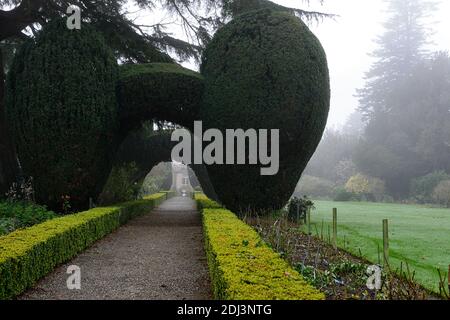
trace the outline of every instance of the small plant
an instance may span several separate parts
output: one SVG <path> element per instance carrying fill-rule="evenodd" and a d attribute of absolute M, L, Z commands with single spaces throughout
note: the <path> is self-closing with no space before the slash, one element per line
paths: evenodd
<path fill-rule="evenodd" d="M 305 280 L 316 288 L 323 291 L 328 285 L 332 280 L 332 276 L 330 272 L 327 271 L 323 272 L 317 269 L 312 266 L 308 266 L 301 263 L 298 263 L 295 268 L 304 278 Z"/>
<path fill-rule="evenodd" d="M 295 197 L 290 200 L 287 206 L 287 216 L 290 221 L 298 222 L 303 219 L 305 219 L 307 212 L 308 209 L 314 209 L 314 203 L 306 196 L 302 197 L 304 198 L 299 198 Z"/>
<path fill-rule="evenodd" d="M 348 261 L 343 261 L 343 262 L 335 264 L 330 265 L 330 270 L 333 274 L 338 275 L 357 274 L 364 275 L 367 269 L 367 267 L 365 264 Z"/>
<path fill-rule="evenodd" d="M 17 224 L 17 220 L 14 218 L 0 218 L 0 235 L 8 234 L 9 233 L 15 230 Z"/>
<path fill-rule="evenodd" d="M 366 274 L 365 274 L 367 267 L 364 263 L 359 263 L 344 259 L 342 261 L 335 263 L 330 263 L 325 270 L 317 268 L 311 265 L 306 265 L 302 263 L 295 264 L 297 270 L 310 284 L 324 292 L 330 297 L 335 297 L 339 296 L 339 299 L 361 299 L 365 300 L 371 297 L 369 290 L 365 289 L 367 278 Z"/>
<path fill-rule="evenodd" d="M 71 197 L 68 195 L 63 195 L 65 196 L 61 196 L 61 200 L 62 206 L 61 204 L 62 210 L 61 212 L 64 214 L 69 214 L 71 211 L 71 202 L 70 204 Z"/>

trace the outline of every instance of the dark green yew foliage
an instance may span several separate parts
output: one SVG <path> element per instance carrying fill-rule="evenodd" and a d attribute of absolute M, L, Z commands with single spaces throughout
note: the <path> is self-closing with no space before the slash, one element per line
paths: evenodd
<path fill-rule="evenodd" d="M 199 74 L 176 64 L 162 63 L 151 63 L 153 64 L 131 65 L 126 65 L 121 67 L 120 78 L 118 86 L 118 98 L 120 109 L 120 120 L 125 132 L 140 126 L 144 120 L 151 119 L 155 119 L 165 121 L 169 121 L 188 128 L 192 127 L 195 120 L 198 120 L 199 107 L 202 99 L 204 86 L 203 77 Z"/>
<path fill-rule="evenodd" d="M 128 140 L 129 133 L 141 127 L 145 120 L 158 120 L 169 121 L 192 130 L 194 120 L 203 120 L 204 128 L 233 129 L 280 129 L 280 170 L 276 176 L 261 176 L 260 165 L 193 166 L 206 193 L 234 211 L 278 209 L 286 203 L 320 140 L 327 121 L 330 96 L 328 69 L 325 54 L 318 40 L 297 17 L 277 10 L 264 9 L 243 14 L 218 31 L 204 54 L 201 75 L 175 64 L 159 63 L 139 65 L 126 65 L 119 68 L 113 55 L 100 36 L 86 24 L 79 30 L 68 30 L 63 20 L 52 23 L 33 40 L 28 41 L 16 56 L 7 80 L 7 112 L 25 175 L 34 177 L 37 201 L 61 212 L 62 196 L 68 196 L 73 210 L 84 209 L 88 204 L 89 197 L 96 198 L 100 193 L 112 168 L 114 158 L 117 163 L 136 162 L 142 176 L 162 160 L 169 160 L 173 144 L 167 136 Z"/>
<path fill-rule="evenodd" d="M 7 82 L 7 111 L 21 163 L 25 174 L 34 177 L 37 202 L 47 205 L 55 211 L 63 211 L 63 197 L 68 196 L 72 211 L 84 209 L 88 206 L 90 196 L 94 199 L 100 194 L 110 172 L 120 145 L 132 130 L 139 128 L 145 120 L 154 119 L 171 121 L 189 127 L 196 118 L 203 93 L 203 80 L 201 75 L 175 64 L 161 63 L 118 66 L 116 59 L 99 34 L 85 23 L 81 30 L 68 30 L 64 20 L 58 20 L 47 26 L 36 38 L 27 42 L 16 56 Z M 141 154 L 152 154 L 151 158 L 161 158 L 154 154 L 160 152 L 158 144 L 151 140 Z M 170 160 L 170 148 L 167 156 Z"/>
<path fill-rule="evenodd" d="M 262 211 L 281 208 L 290 197 L 304 169 L 314 152 L 322 136 L 328 117 L 330 98 L 329 75 L 325 53 L 319 41 L 299 19 L 289 14 L 264 9 L 243 14 L 219 30 L 205 51 L 201 72 L 205 79 L 205 94 L 200 116 L 206 128 L 231 129 L 280 129 L 280 170 L 276 176 L 260 176 L 260 165 L 207 166 L 210 179 L 221 202 L 228 208 L 234 211 L 244 211 L 249 210 Z"/>
<path fill-rule="evenodd" d="M 23 169 L 26 174 L 34 177 L 37 202 L 49 205 L 53 210 L 61 210 L 61 197 L 68 195 L 73 208 L 81 208 L 86 206 L 89 198 L 99 193 L 109 173 L 114 153 L 115 138 L 118 125 L 116 95 L 115 90 L 118 77 L 118 65 L 111 51 L 99 34 L 85 24 L 81 30 L 68 30 L 63 19 L 52 23 L 34 39 L 29 40 L 20 50 L 14 60 L 7 83 L 7 113 Z"/>

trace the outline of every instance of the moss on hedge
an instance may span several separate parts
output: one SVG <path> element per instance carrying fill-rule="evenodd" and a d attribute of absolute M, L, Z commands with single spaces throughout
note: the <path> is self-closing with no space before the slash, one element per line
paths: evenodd
<path fill-rule="evenodd" d="M 33 177 L 37 201 L 48 205 L 52 210 L 61 211 L 61 196 L 70 196 L 72 209 L 87 208 L 89 197 L 95 197 L 100 191 L 110 171 L 118 123 L 117 118 L 116 85 L 118 77 L 118 65 L 112 52 L 106 44 L 100 34 L 87 25 L 80 30 L 68 30 L 64 18 L 48 24 L 34 39 L 28 40 L 15 56 L 7 81 L 7 113 L 21 163 L 26 174 Z"/>
<path fill-rule="evenodd" d="M 53 270 L 56 266 L 69 260 L 132 218 L 147 213 L 165 199 L 165 194 L 157 194 L 148 197 L 144 200 L 126 203 L 120 205 L 102 208 L 97 208 L 77 214 L 60 217 L 26 229 L 16 231 L 6 236 L 0 236 L 0 299 L 11 299 L 18 295 L 35 284 L 38 280 Z"/>
<path fill-rule="evenodd" d="M 136 65 L 126 65 L 122 67 L 121 76 L 118 85 L 118 95 L 120 119 L 125 131 L 138 127 L 145 119 L 155 119 L 172 122 L 189 128 L 193 128 L 193 122 L 198 119 L 199 108 L 201 103 L 204 85 L 203 78 L 200 74 L 175 64 L 154 63 L 156 64 Z"/>
<path fill-rule="evenodd" d="M 199 205 L 203 210 L 203 223 L 207 256 L 214 296 L 216 299 L 227 300 L 321 300 L 325 298 L 324 294 L 311 286 L 303 279 L 299 273 L 291 268 L 287 262 L 266 245 L 252 228 L 241 221 L 231 212 L 222 208 L 216 203 L 201 195 L 196 195 Z"/>
<path fill-rule="evenodd" d="M 228 208 L 234 211 L 256 210 L 260 211 L 278 209 L 284 205 L 291 195 L 304 169 L 314 152 L 322 136 L 328 116 L 330 98 L 329 75 L 325 53 L 320 43 L 303 22 L 291 14 L 264 9 L 241 15 L 218 31 L 204 53 L 201 72 L 205 79 L 205 93 L 200 115 L 205 128 L 232 129 L 280 129 L 280 172 L 274 176 L 260 176 L 260 165 L 218 166 L 209 166 L 208 171 L 211 181 L 220 200 Z"/>

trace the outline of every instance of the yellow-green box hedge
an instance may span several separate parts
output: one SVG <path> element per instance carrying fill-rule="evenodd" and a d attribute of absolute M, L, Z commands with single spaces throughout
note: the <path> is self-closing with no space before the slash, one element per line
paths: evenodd
<path fill-rule="evenodd" d="M 307 283 L 298 272 L 291 268 L 289 264 L 264 243 L 256 231 L 239 219 L 231 212 L 222 208 L 216 203 L 208 199 L 203 195 L 197 195 L 196 197 L 203 214 L 203 224 L 207 256 L 214 296 L 218 300 L 324 300 L 324 294 Z"/>
<path fill-rule="evenodd" d="M 156 194 L 139 201 L 131 202 L 109 207 L 97 208 L 84 212 L 57 218 L 29 228 L 16 231 L 10 234 L 0 237 L 0 299 L 12 299 L 34 285 L 40 279 L 52 271 L 56 266 L 69 260 L 132 218 L 146 213 L 166 198 L 166 194 Z"/>

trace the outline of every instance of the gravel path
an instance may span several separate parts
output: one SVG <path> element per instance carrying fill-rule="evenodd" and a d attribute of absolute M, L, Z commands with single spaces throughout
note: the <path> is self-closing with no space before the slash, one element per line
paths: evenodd
<path fill-rule="evenodd" d="M 211 299 L 210 285 L 204 247 L 200 214 L 195 209 L 195 202 L 189 199 L 172 198 L 149 214 L 135 219 L 103 239 L 68 263 L 59 267 L 51 274 L 43 279 L 32 289 L 22 295 L 19 299 L 70 299 L 84 300 L 101 299 L 148 300 L 185 299 L 196 300 Z M 69 265 L 75 265 L 81 267 L 81 290 L 68 290 L 66 283 L 69 276 L 66 272 Z"/>

